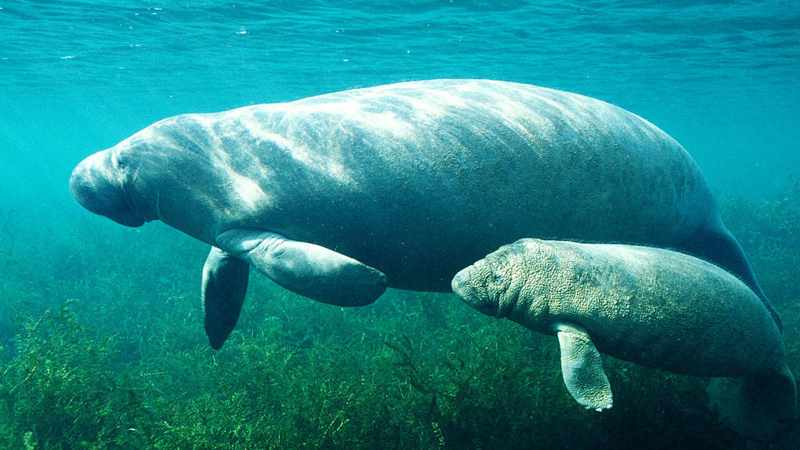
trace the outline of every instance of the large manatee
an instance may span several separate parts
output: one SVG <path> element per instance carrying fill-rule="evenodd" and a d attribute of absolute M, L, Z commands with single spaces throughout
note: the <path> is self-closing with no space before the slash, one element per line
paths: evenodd
<path fill-rule="evenodd" d="M 526 237 L 625 242 L 677 248 L 719 264 L 742 278 L 776 315 L 761 291 L 739 244 L 722 223 L 709 188 L 694 161 L 677 142 L 652 124 L 611 104 L 574 94 L 522 84 L 485 80 L 429 80 L 339 92 L 286 103 L 251 106 L 220 113 L 180 115 L 160 121 L 111 148 L 92 155 L 74 169 L 70 182 L 71 193 L 84 208 L 131 227 L 157 219 L 212 246 L 204 269 L 203 288 L 207 332 L 212 346 L 219 349 L 236 323 L 246 290 L 249 264 L 281 286 L 316 300 L 337 305 L 367 305 L 388 287 L 447 292 L 454 273 L 502 245 Z"/>

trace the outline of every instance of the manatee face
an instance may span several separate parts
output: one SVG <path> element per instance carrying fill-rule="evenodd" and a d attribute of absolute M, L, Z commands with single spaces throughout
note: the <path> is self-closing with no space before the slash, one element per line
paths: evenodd
<path fill-rule="evenodd" d="M 70 181 L 70 190 L 74 198 L 84 207 L 90 211 L 107 217 L 120 224 L 131 227 L 137 227 L 143 225 L 146 221 L 144 215 L 134 204 L 130 188 L 132 181 L 130 175 L 131 171 L 118 157 L 113 148 L 93 154 L 85 159 L 73 170 Z"/>
<path fill-rule="evenodd" d="M 503 246 L 483 259 L 457 273 L 451 284 L 452 289 L 463 301 L 482 313 L 499 318 L 507 317 L 518 322 L 522 316 L 527 321 L 541 321 L 548 314 L 553 296 L 546 282 L 555 268 L 552 252 L 537 239 L 522 239 L 514 243 Z"/>
<path fill-rule="evenodd" d="M 498 253 L 504 253 L 505 246 L 496 252 L 457 273 L 451 283 L 452 290 L 463 301 L 481 313 L 498 318 L 507 317 L 515 305 L 519 292 L 519 286 L 514 277 L 512 259 L 498 257 Z"/>
<path fill-rule="evenodd" d="M 89 156 L 73 170 L 70 181 L 70 189 L 73 196 L 80 205 L 92 212 L 106 217 L 125 226 L 137 227 L 154 220 L 160 220 L 169 225 L 205 242 L 211 242 L 211 233 L 206 225 L 216 223 L 215 211 L 227 211 L 226 205 L 215 203 L 212 199 L 226 199 L 219 191 L 224 183 L 216 181 L 221 178 L 213 173 L 216 168 L 194 152 L 195 148 L 186 143 L 187 150 L 181 149 L 179 145 L 193 140 L 194 136 L 185 136 L 173 118 L 158 123 L 143 130 L 113 147 Z"/>
<path fill-rule="evenodd" d="M 481 270 L 482 260 L 475 264 L 464 269 L 458 272 L 452 280 L 451 285 L 453 292 L 463 301 L 480 312 L 490 316 L 497 315 L 498 305 L 497 299 L 490 298 L 488 294 L 485 270 Z"/>

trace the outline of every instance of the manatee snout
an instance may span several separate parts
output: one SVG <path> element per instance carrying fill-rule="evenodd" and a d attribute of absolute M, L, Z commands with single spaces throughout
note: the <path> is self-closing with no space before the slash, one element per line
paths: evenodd
<path fill-rule="evenodd" d="M 498 311 L 498 302 L 493 299 L 486 290 L 484 284 L 479 281 L 480 275 L 480 267 L 484 261 L 479 262 L 460 271 L 455 275 L 451 282 L 451 287 L 453 291 L 460 299 L 473 308 L 484 314 L 491 316 L 497 315 Z"/>
<path fill-rule="evenodd" d="M 90 156 L 84 160 L 73 170 L 70 180 L 70 191 L 77 202 L 86 209 L 94 213 L 105 216 L 120 224 L 131 227 L 137 227 L 144 224 L 144 219 L 133 207 L 130 200 L 122 187 L 112 162 L 110 152 L 104 151 Z"/>
<path fill-rule="evenodd" d="M 458 272 L 454 277 L 451 282 L 451 287 L 454 293 L 460 297 L 463 300 L 466 293 L 464 292 L 463 288 L 467 279 L 468 279 L 470 267 L 468 267 Z"/>

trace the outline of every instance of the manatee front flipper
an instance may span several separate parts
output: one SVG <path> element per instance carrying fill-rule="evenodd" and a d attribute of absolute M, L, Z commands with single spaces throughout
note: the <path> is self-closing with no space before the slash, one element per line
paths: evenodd
<path fill-rule="evenodd" d="M 291 240 L 279 234 L 259 229 L 247 228 L 238 228 L 221 233 L 217 238 L 217 243 L 220 248 L 252 265 L 282 287 L 315 300 L 339 306 L 361 306 L 374 302 L 385 290 L 389 281 L 383 273 L 356 260 L 326 248 L 313 244 Z"/>
<path fill-rule="evenodd" d="M 205 328 L 211 346 L 215 349 L 219 349 L 236 325 L 246 293 L 249 275 L 249 266 L 246 262 L 227 253 L 213 246 L 204 265 L 201 292 L 203 301 L 205 317 Z"/>
<path fill-rule="evenodd" d="M 601 410 L 611 408 L 613 403 L 610 384 L 604 372 L 600 354 L 584 328 L 576 324 L 562 323 L 557 323 L 554 327 L 558 337 L 560 346 L 562 372 L 564 381 L 569 392 L 578 403 L 589 409 Z"/>

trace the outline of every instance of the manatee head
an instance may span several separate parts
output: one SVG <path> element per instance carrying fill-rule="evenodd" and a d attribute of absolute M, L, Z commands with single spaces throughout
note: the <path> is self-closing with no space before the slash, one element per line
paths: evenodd
<path fill-rule="evenodd" d="M 227 189 L 226 165 L 212 162 L 215 151 L 219 150 L 211 133 L 193 114 L 165 119 L 144 129 L 113 147 L 90 156 L 83 161 L 73 170 L 70 182 L 71 193 L 78 203 L 90 211 L 127 226 L 136 227 L 153 220 L 160 220 L 167 224 L 203 241 L 210 242 L 213 237 L 212 227 L 220 221 L 218 214 L 233 209 Z"/>
<path fill-rule="evenodd" d="M 117 146 L 113 148 L 96 153 L 86 158 L 73 170 L 70 181 L 70 190 L 73 196 L 79 204 L 94 213 L 105 216 L 112 220 L 125 226 L 136 227 L 143 225 L 147 219 L 145 213 L 137 204 L 134 198 L 134 186 L 137 170 L 133 167 L 129 167 Z"/>
<path fill-rule="evenodd" d="M 482 313 L 499 318 L 507 317 L 530 328 L 547 320 L 553 295 L 550 282 L 553 278 L 553 270 L 557 269 L 554 250 L 543 241 L 536 239 L 522 239 L 514 243 L 504 246 L 456 274 L 451 283 L 452 290 L 465 302 Z"/>
<path fill-rule="evenodd" d="M 520 251 L 525 249 L 516 243 L 504 246 L 456 274 L 451 283 L 452 290 L 465 302 L 482 313 L 500 318 L 508 316 L 517 304 L 518 298 L 524 282 L 524 273 L 520 269 L 524 268 L 524 260 Z"/>

